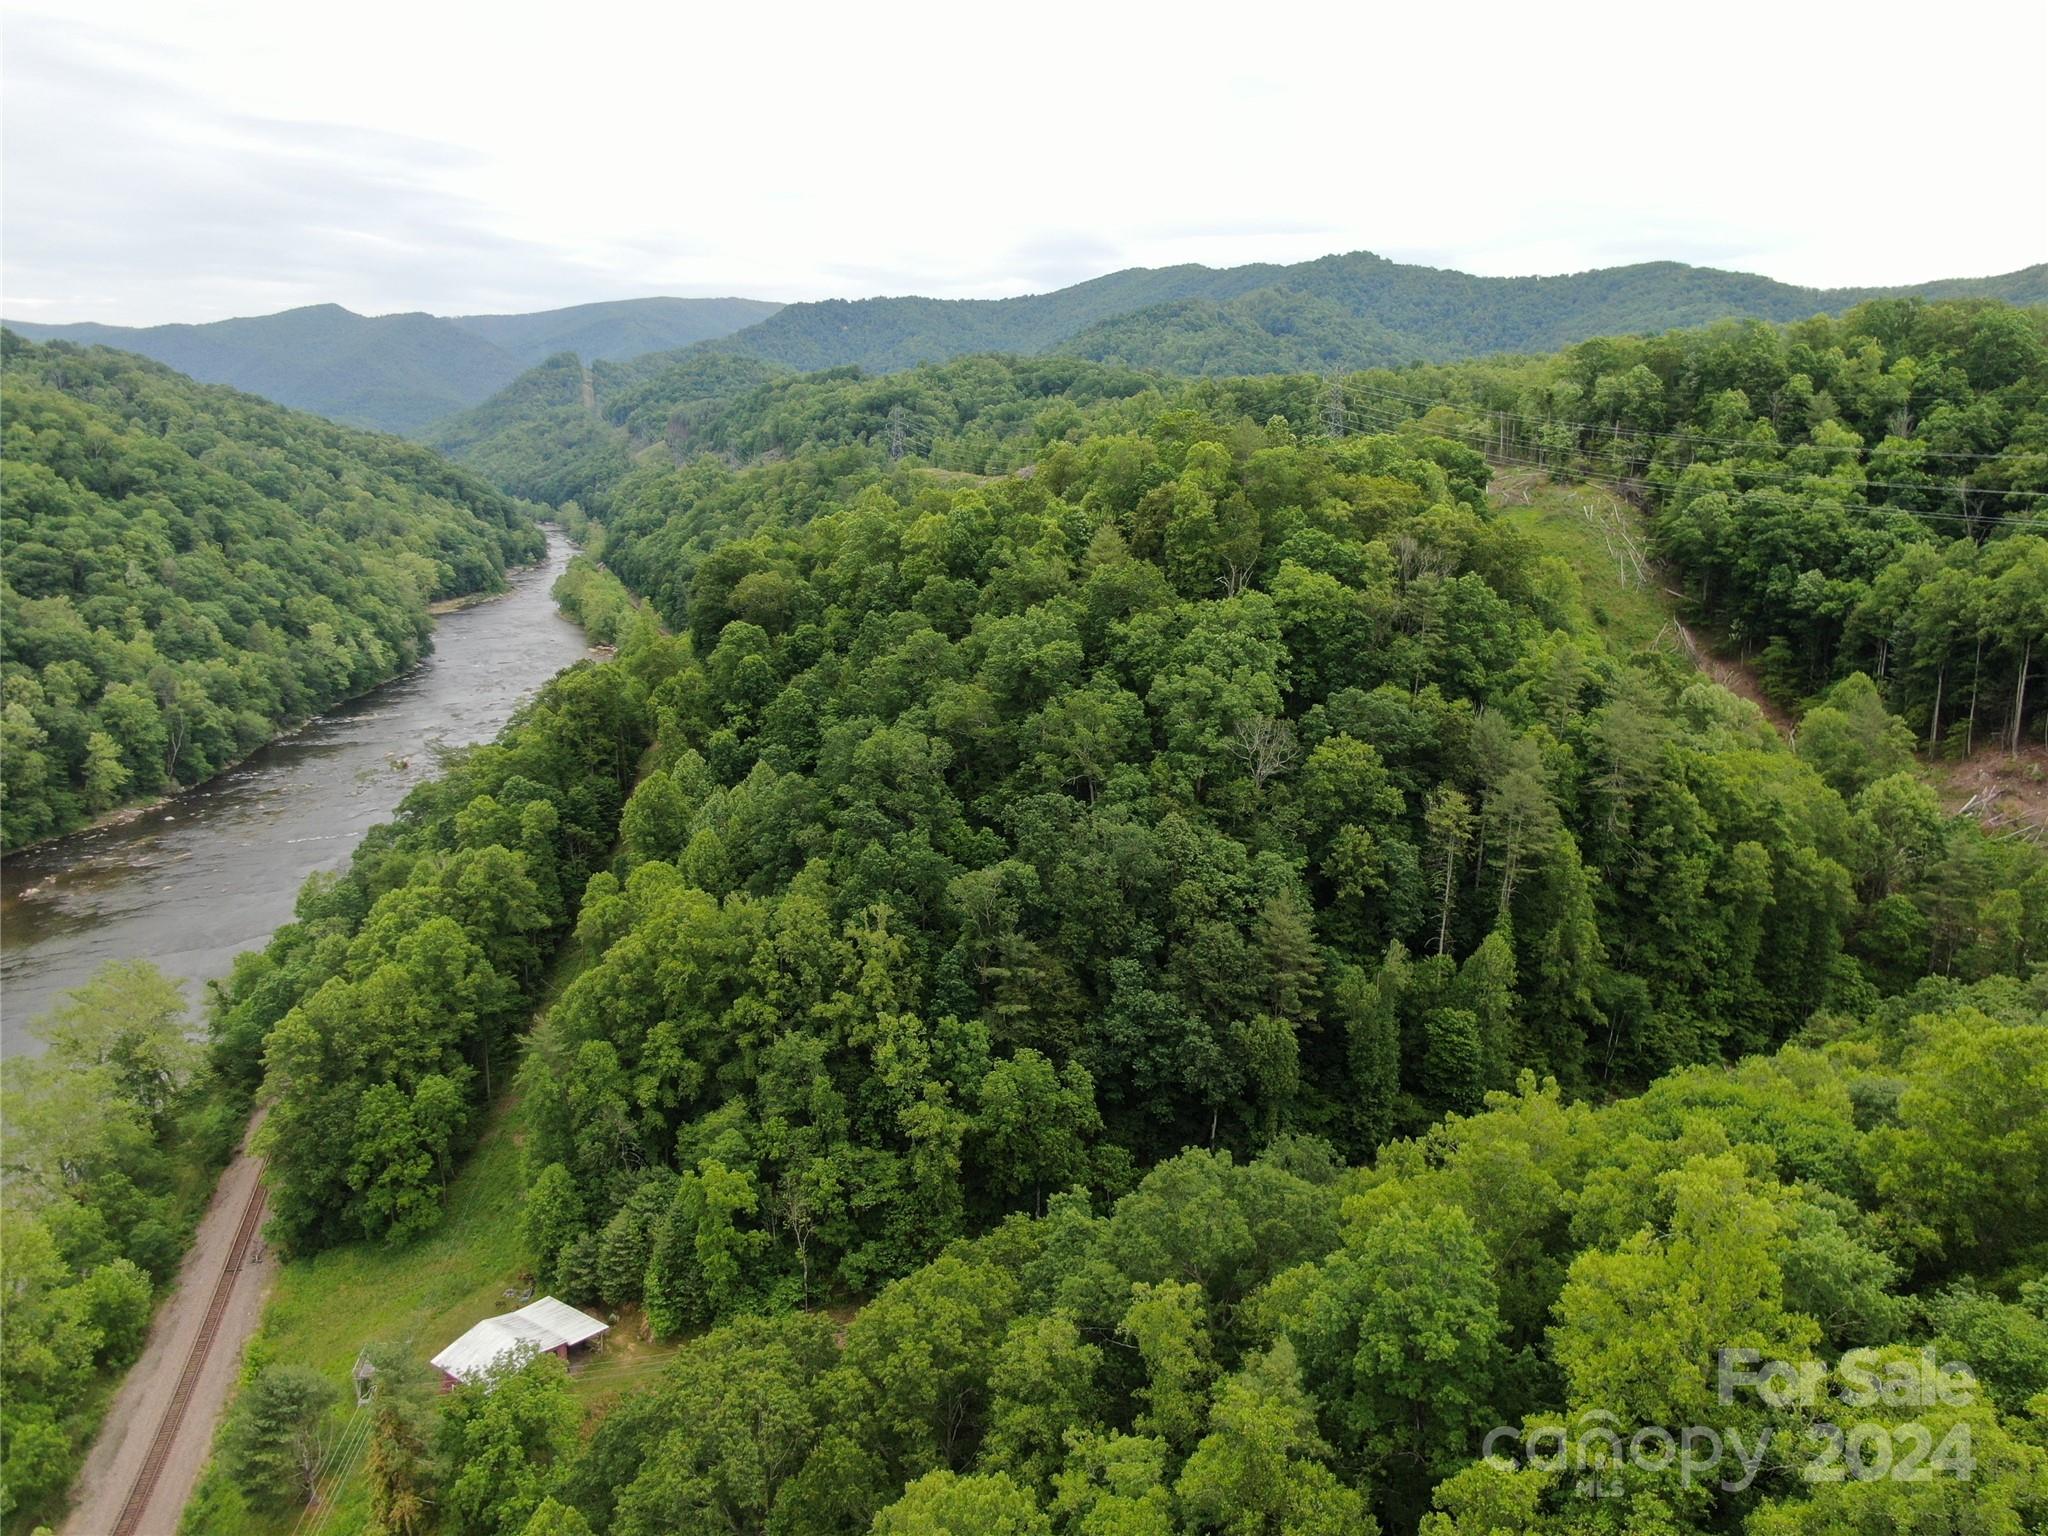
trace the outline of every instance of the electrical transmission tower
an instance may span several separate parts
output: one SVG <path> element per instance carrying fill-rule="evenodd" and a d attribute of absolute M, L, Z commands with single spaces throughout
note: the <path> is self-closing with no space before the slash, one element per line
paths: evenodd
<path fill-rule="evenodd" d="M 1341 376 L 1333 370 L 1325 377 L 1324 426 L 1326 435 L 1332 438 L 1343 438 L 1347 429 L 1347 409 Z"/>

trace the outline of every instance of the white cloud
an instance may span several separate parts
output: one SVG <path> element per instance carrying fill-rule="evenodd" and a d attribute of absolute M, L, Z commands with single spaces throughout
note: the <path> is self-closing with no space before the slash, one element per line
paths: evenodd
<path fill-rule="evenodd" d="M 1710 14 L 1580 2 L 1566 11 L 1495 3 L 1423 10 L 1316 4 L 1254 10 L 1052 2 L 1004 10 L 948 5 L 443 4 L 382 0 L 326 9 L 256 0 L 23 0 L 4 9 L 3 305 L 13 317 L 141 322 L 208 318 L 332 300 L 366 312 L 518 309 L 659 292 L 796 298 L 898 292 L 987 296 L 1053 287 L 1123 265 L 1297 260 L 1348 248 L 1490 273 L 1563 271 L 1659 257 L 1735 266 L 1812 284 L 1896 282 L 2006 270 L 2048 257 L 2048 169 L 2036 77 L 2048 47 L 2048 13 L 2034 0 L 1961 0 L 1935 16 L 1894 1 L 1841 10 L 1739 0 Z"/>

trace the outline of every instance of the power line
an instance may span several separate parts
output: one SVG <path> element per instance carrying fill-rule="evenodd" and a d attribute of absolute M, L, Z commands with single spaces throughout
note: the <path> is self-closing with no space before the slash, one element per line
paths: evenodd
<path fill-rule="evenodd" d="M 1409 395 L 1388 389 L 1359 385 L 1353 375 L 1352 389 L 1427 406 L 1445 405 L 1487 415 L 1543 425 L 1561 425 L 1602 434 L 1684 440 L 1736 447 L 1764 446 L 1751 439 L 1729 439 L 1677 429 L 1662 433 L 1641 429 L 1536 416 L 1439 397 Z M 1939 450 L 1922 447 L 1924 457 L 1968 459 L 1998 459 L 2015 450 L 2011 448 L 1993 451 Z M 2024 453 L 2038 450 L 2018 449 Z"/>
<path fill-rule="evenodd" d="M 1931 483 L 1861 481 L 1862 488 L 1892 489 L 1921 492 L 1944 492 L 1954 489 L 1964 490 L 1979 496 L 2025 496 L 2040 497 L 2048 492 L 2026 489 L 1966 486 L 1954 481 Z M 1747 465 L 1735 464 L 1728 466 L 1744 473 L 1759 473 L 1769 468 L 1803 478 L 1805 474 L 1781 463 L 1774 462 L 1766 465 Z M 1610 435 L 1610 428 L 1559 419 L 1547 424 L 1592 433 L 1596 438 Z M 1824 452 L 1847 452 L 1847 449 L 1830 449 L 1814 444 L 1777 444 L 1782 448 L 1814 448 Z M 1484 411 L 1450 402 L 1434 402 L 1477 413 L 1507 417 L 1507 413 Z M 1378 395 L 1419 404 L 1419 400 L 1386 392 L 1362 390 L 1363 394 Z M 1710 464 L 1727 463 L 1723 460 L 1693 460 Z M 1749 444 L 1753 447 L 1770 446 L 1762 444 Z M 1625 436 L 1629 429 L 1618 429 Z M 1506 419 L 1534 420 L 1526 417 Z"/>
<path fill-rule="evenodd" d="M 318 1488 L 327 1475 L 342 1444 L 356 1432 L 361 1422 L 358 1416 L 353 1414 L 328 1443 L 324 1453 L 316 1465 L 310 1484 L 313 1491 L 313 1500 L 317 1501 Z M 299 1536 L 315 1503 L 310 1501 L 301 1510 L 291 1529 L 291 1536 Z"/>
<path fill-rule="evenodd" d="M 653 1358 L 624 1360 L 613 1362 L 594 1362 L 569 1376 L 571 1385 L 597 1380 L 609 1381 L 625 1375 L 660 1372 L 672 1365 L 677 1357 L 672 1354 Z"/>
<path fill-rule="evenodd" d="M 362 1405 L 358 1404 L 355 1413 L 334 1438 L 315 1469 L 311 1483 L 312 1497 L 301 1510 L 292 1528 L 291 1536 L 299 1536 L 307 1530 L 317 1531 L 325 1516 L 323 1512 L 317 1519 L 314 1512 L 320 1509 L 318 1489 L 321 1483 L 343 1455 L 343 1446 L 353 1447 L 360 1444 L 371 1424 L 371 1416 L 362 1413 Z"/>
<path fill-rule="evenodd" d="M 1814 497 L 1804 503 L 1808 507 L 1823 506 L 1836 510 L 1889 514 L 1904 519 L 1958 522 L 1981 528 L 2048 529 L 2048 519 L 1917 510 L 1890 505 L 1843 501 Z M 1570 476 L 1624 494 L 1637 488 L 1632 482 L 1594 470 L 1554 464 L 1513 455 L 1495 446 L 1492 436 L 1479 429 L 1429 427 L 1430 433 L 1473 439 L 1466 445 L 1514 466 Z M 1420 425 L 1420 418 L 1396 416 L 1364 406 L 1352 406 L 1352 410 L 1387 427 Z M 1762 488 L 1793 495 L 1795 489 L 1778 482 Z"/>
<path fill-rule="evenodd" d="M 323 1530 L 333 1518 L 341 1497 L 363 1456 L 372 1437 L 369 1432 L 369 1421 L 366 1417 L 365 1432 L 357 1440 L 354 1450 L 337 1475 L 325 1511 L 311 1529 L 315 1533 Z"/>
<path fill-rule="evenodd" d="M 2048 518 L 2027 518 L 2002 515 L 1984 516 L 1936 511 L 1920 511 L 1895 506 L 1815 498 L 1801 504 L 1809 508 L 1823 506 L 1833 510 L 1887 514 L 1902 519 L 1956 522 L 1979 528 L 1995 527 L 2021 530 L 2048 529 Z M 1506 453 L 1489 442 L 1471 446 L 1507 464 L 1555 475 L 1562 474 L 1625 495 L 1638 488 L 1635 483 L 1591 470 L 1555 465 Z M 1414 417 L 1390 422 L 1395 426 L 1416 425 Z M 1791 494 L 1783 484 L 1763 487 L 1784 494 Z"/>

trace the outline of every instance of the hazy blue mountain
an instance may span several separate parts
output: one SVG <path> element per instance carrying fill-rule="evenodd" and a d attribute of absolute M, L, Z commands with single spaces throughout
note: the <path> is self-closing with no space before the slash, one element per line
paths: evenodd
<path fill-rule="evenodd" d="M 409 433 L 487 399 L 538 361 L 565 349 L 594 360 L 669 350 L 737 329 L 774 312 L 776 306 L 751 300 L 651 298 L 518 315 L 447 318 L 415 313 L 368 317 L 331 304 L 216 322 L 135 328 L 104 325 L 8 322 L 10 328 L 30 339 L 102 344 L 152 358 L 204 382 L 223 383 L 351 425 Z"/>
<path fill-rule="evenodd" d="M 1217 270 L 1191 264 L 1161 269 L 1128 269 L 1048 293 L 993 300 L 950 300 L 910 297 L 818 301 L 793 304 L 729 339 L 728 347 L 803 371 L 853 364 L 880 372 L 977 352 L 1035 353 L 1048 350 L 1097 321 L 1188 298 L 1231 296 L 1260 286 L 1285 268 L 1256 266 Z"/>
<path fill-rule="evenodd" d="M 345 423 L 413 433 L 486 401 L 530 367 L 567 352 L 586 365 L 676 352 L 698 344 L 803 371 L 848 365 L 884 372 L 976 353 L 1066 354 L 1114 364 L 1182 373 L 1222 374 L 1445 361 L 1500 351 L 1547 351 L 1591 336 L 1694 326 L 1734 315 L 1789 321 L 1893 293 L 2048 303 L 2048 264 L 1992 278 L 1944 280 L 1894 289 L 1810 289 L 1753 275 L 1661 262 L 1550 277 L 1494 278 L 1403 264 L 1359 251 L 1292 265 L 1126 269 L 1048 293 L 997 300 L 949 300 L 909 297 L 776 304 L 740 298 L 651 298 L 588 304 L 528 314 L 439 317 L 418 313 L 365 317 L 333 304 L 205 324 L 130 328 L 91 324 L 10 323 L 24 337 L 107 344 L 153 358 L 203 381 L 227 383 Z"/>
<path fill-rule="evenodd" d="M 418 312 L 369 318 L 330 304 L 215 322 L 134 328 L 95 324 L 57 325 L 9 322 L 9 328 L 31 339 L 101 344 L 149 357 L 203 382 L 227 384 L 346 424 L 407 432 L 487 396 L 519 375 L 522 364 L 501 348 L 444 320 Z"/>
<path fill-rule="evenodd" d="M 573 353 L 587 363 L 602 360 L 624 360 L 648 353 L 674 350 L 702 340 L 724 336 L 768 318 L 783 306 L 772 302 L 741 298 L 653 298 L 587 304 L 528 314 L 457 316 L 452 323 L 493 343 L 529 367 L 562 352 Z"/>

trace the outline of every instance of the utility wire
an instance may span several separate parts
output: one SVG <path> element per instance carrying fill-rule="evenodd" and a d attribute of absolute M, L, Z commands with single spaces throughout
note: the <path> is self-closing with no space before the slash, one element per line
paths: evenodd
<path fill-rule="evenodd" d="M 1430 433 L 1468 440 L 1466 445 L 1514 466 L 1570 476 L 1623 494 L 1637 488 L 1637 483 L 1590 469 L 1551 463 L 1517 456 L 1500 449 L 1492 435 L 1479 428 L 1429 428 Z M 1837 510 L 1882 513 L 1904 518 L 1959 522 L 1974 526 L 2048 530 L 2048 519 L 1919 510 L 1897 506 L 1811 497 L 1805 506 L 1823 506 Z M 1367 406 L 1351 406 L 1352 413 L 1363 416 L 1387 429 L 1421 424 L 1420 418 L 1399 416 Z M 1790 494 L 1802 492 L 1812 496 L 1808 487 L 1795 488 L 1774 481 L 1763 488 Z"/>
<path fill-rule="evenodd" d="M 324 1529 L 333 1518 L 343 1492 L 347 1487 L 361 1461 L 371 1438 L 368 1428 L 369 1421 L 366 1416 L 365 1431 L 357 1440 L 354 1450 L 335 1478 L 327 1503 L 320 1517 L 312 1527 L 312 1531 L 316 1533 Z"/>
<path fill-rule="evenodd" d="M 334 1438 L 315 1470 L 312 1481 L 313 1497 L 301 1510 L 292 1527 L 291 1536 L 299 1536 L 308 1528 L 317 1530 L 320 1522 L 314 1518 L 314 1510 L 319 1509 L 318 1492 L 321 1483 L 338 1463 L 343 1447 L 359 1442 L 370 1424 L 370 1416 L 362 1414 L 360 1403 L 355 1413 Z"/>
<path fill-rule="evenodd" d="M 2048 492 L 2030 489 L 1968 486 L 1953 481 L 1932 483 L 1869 481 L 1859 482 L 1862 488 L 1894 489 L 1926 493 L 1962 490 L 1978 496 L 2042 496 Z M 1776 461 L 1755 465 L 1722 459 L 1706 460 L 1695 459 L 1689 462 L 1726 466 L 1738 472 L 1754 474 L 1774 470 L 1800 478 L 1821 478 Z M 1588 432 L 1597 439 L 1609 436 L 1609 429 L 1591 424 L 1557 420 L 1549 424 Z M 1846 453 L 1848 449 L 1830 449 L 1821 445 L 1796 443 L 1788 445 L 1752 444 L 1753 447 L 1775 446 L 1787 449 L 1811 448 L 1821 452 Z M 1437 402 L 1451 405 L 1453 409 L 1470 409 L 1451 402 Z M 1382 392 L 1364 390 L 1357 393 L 1374 395 Z M 1406 400 L 1410 398 L 1390 395 L 1386 398 Z M 1542 444 L 1531 442 L 1529 446 L 1541 449 Z"/>
<path fill-rule="evenodd" d="M 1439 397 L 1411 395 L 1388 389 L 1358 384 L 1354 374 L 1346 388 L 1426 406 L 1445 405 L 1487 415 L 1538 424 L 1565 425 L 1602 434 L 1694 441 L 1734 447 L 1764 447 L 1752 439 L 1729 439 L 1677 429 L 1665 432 L 1536 416 Z M 1997 459 L 2014 452 L 2036 452 L 2040 449 L 2008 449 L 1988 451 L 1922 449 L 1924 457 L 1968 459 Z"/>

